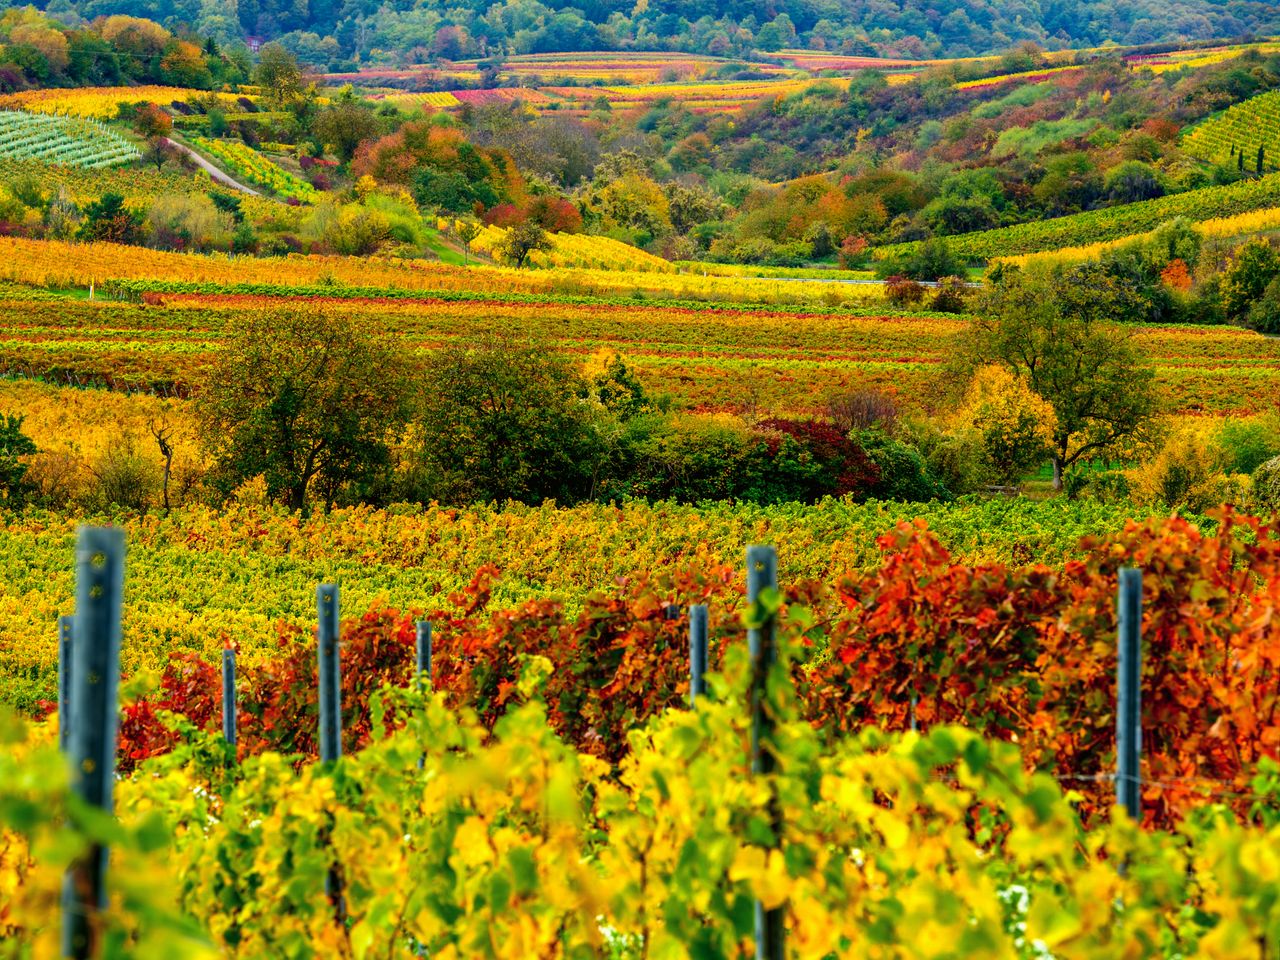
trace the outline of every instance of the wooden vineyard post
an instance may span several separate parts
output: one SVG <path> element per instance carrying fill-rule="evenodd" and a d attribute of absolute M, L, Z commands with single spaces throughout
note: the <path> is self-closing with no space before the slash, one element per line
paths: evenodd
<path fill-rule="evenodd" d="M 690 669 L 690 707 L 694 706 L 699 696 L 705 694 L 705 678 L 708 649 L 708 607 L 702 603 L 689 607 Z"/>
<path fill-rule="evenodd" d="M 747 597 L 754 621 L 748 632 L 752 671 L 750 699 L 751 707 L 751 767 L 753 775 L 770 776 L 776 769 L 776 746 L 774 742 L 774 720 L 768 700 L 768 677 L 777 659 L 775 613 L 763 611 L 760 604 L 762 593 L 777 590 L 777 559 L 775 549 L 765 546 L 750 546 L 747 551 Z M 767 909 L 758 899 L 755 904 L 756 960 L 783 960 L 785 953 L 785 914 L 782 905 Z M 771 818 L 775 845 L 780 843 L 781 822 L 775 794 L 771 801 Z"/>
<path fill-rule="evenodd" d="M 68 750 L 71 725 L 71 684 L 72 680 L 74 647 L 72 643 L 74 618 L 70 616 L 63 616 L 58 619 L 59 662 L 58 685 L 59 696 L 58 712 L 59 748 L 65 754 Z"/>
<path fill-rule="evenodd" d="M 76 552 L 77 595 L 68 701 L 74 705 L 67 744 L 73 790 L 86 805 L 108 813 L 112 810 L 118 710 L 119 663 L 125 544 L 123 529 L 87 527 L 80 529 Z M 63 893 L 62 956 L 79 960 L 97 955 L 101 944 L 100 914 L 107 906 L 106 882 L 109 849 L 96 842 L 69 867 Z"/>
<path fill-rule="evenodd" d="M 1116 801 L 1137 821 L 1142 822 L 1140 767 L 1141 743 L 1141 651 L 1142 575 L 1140 569 L 1122 568 L 1119 573 L 1118 612 L 1117 731 Z"/>
<path fill-rule="evenodd" d="M 223 732 L 225 741 L 234 748 L 237 742 L 236 664 L 235 652 L 233 648 L 227 647 L 223 649 L 222 664 L 223 720 Z"/>

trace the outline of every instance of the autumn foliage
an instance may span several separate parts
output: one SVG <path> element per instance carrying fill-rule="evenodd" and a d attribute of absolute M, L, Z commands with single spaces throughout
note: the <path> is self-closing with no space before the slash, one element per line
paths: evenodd
<path fill-rule="evenodd" d="M 1259 758 L 1280 756 L 1280 544 L 1275 527 L 1226 511 L 1216 532 L 1206 534 L 1180 518 L 1130 525 L 1123 533 L 1083 544 L 1085 558 L 1057 568 L 958 565 L 923 524 L 903 524 L 880 539 L 883 566 L 832 585 L 790 584 L 787 613 L 801 708 L 814 725 L 833 737 L 870 726 L 889 730 L 961 723 L 988 738 L 1016 741 L 1028 765 L 1053 773 L 1081 794 L 1086 815 L 1109 810 L 1114 763 L 1115 599 L 1119 568 L 1133 564 L 1144 571 L 1143 747 L 1144 805 L 1151 823 L 1174 823 L 1189 805 L 1224 796 L 1242 805 Z M 672 618 L 668 603 L 709 602 L 713 617 L 712 669 L 720 669 L 726 648 L 745 642 L 738 615 L 742 591 L 737 571 L 724 567 L 625 582 L 593 598 L 576 617 L 549 601 L 531 601 L 510 611 L 488 611 L 489 590 L 497 571 L 486 567 L 453 599 L 455 613 L 435 619 L 434 684 L 491 728 L 512 703 L 523 654 L 545 655 L 556 666 L 543 691 L 553 726 L 580 750 L 616 761 L 628 752 L 627 732 L 656 712 L 681 706 L 688 691 L 686 620 Z M 242 677 L 240 736 L 241 755 L 272 749 L 315 755 L 315 643 L 295 630 L 281 629 L 279 658 Z M 370 733 L 369 696 L 381 683 L 409 684 L 412 680 L 414 617 L 376 608 L 343 624 L 344 735 L 349 749 L 364 743 Z M 216 667 L 181 656 L 170 663 L 157 696 L 128 705 L 120 737 L 130 763 L 170 747 L 179 736 L 160 725 L 157 710 L 180 711 L 198 726 L 215 730 L 221 718 Z"/>

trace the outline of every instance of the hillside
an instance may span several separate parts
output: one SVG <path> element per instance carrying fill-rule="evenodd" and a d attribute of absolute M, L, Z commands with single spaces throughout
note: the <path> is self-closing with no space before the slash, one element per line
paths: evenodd
<path fill-rule="evenodd" d="M 1183 148 L 1188 154 L 1213 163 L 1223 165 L 1235 164 L 1238 169 L 1260 173 L 1280 167 L 1280 107 L 1280 91 L 1272 91 L 1236 105 L 1190 130 L 1183 140 Z"/>
<path fill-rule="evenodd" d="M 1105 0 L 1064 0 L 1055 4 L 1030 5 L 1014 0 L 832 0 L 820 4 L 793 0 L 691 4 L 684 0 L 656 0 L 640 5 L 622 0 L 564 3 L 524 0 L 514 3 L 395 2 L 316 0 L 308 5 L 276 0 L 243 0 L 228 11 L 189 0 L 75 0 L 69 5 L 84 18 L 118 14 L 147 17 L 171 25 L 183 21 L 225 43 L 247 36 L 281 40 L 311 63 L 364 62 L 375 50 L 381 55 L 435 55 L 453 60 L 479 56 L 591 50 L 678 50 L 726 56 L 799 47 L 860 56 L 923 57 L 966 57 L 999 52 L 1026 41 L 1054 49 L 1196 41 L 1280 31 L 1280 15 L 1273 4 L 1240 0 L 1222 4 L 1213 0 L 1141 0 L 1129 4 Z"/>

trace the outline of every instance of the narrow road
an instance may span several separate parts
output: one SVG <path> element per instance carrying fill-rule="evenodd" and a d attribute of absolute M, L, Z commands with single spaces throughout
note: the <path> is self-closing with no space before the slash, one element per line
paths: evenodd
<path fill-rule="evenodd" d="M 213 180 L 236 190 L 255 196 L 260 196 L 259 192 L 244 185 L 235 180 L 221 170 L 210 163 L 189 147 L 170 138 L 166 138 L 167 143 L 190 157 L 199 167 L 210 175 Z"/>

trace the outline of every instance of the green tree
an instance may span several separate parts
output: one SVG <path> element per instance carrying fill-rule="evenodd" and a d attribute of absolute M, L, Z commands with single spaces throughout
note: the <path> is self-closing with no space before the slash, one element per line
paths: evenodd
<path fill-rule="evenodd" d="M 589 386 L 568 362 L 535 345 L 513 345 L 488 340 L 470 348 L 457 347 L 439 352 L 428 361 L 425 379 L 428 389 L 422 401 L 419 423 L 422 439 L 418 495 L 452 504 L 515 501 L 538 503 L 548 498 L 570 503 L 590 497 L 601 454 L 596 408 L 582 399 Z"/>
<path fill-rule="evenodd" d="M 119 193 L 107 192 L 84 208 L 80 232 L 81 239 L 89 241 L 102 241 L 125 244 L 137 243 L 142 223 L 141 217 L 125 207 L 125 198 Z"/>
<path fill-rule="evenodd" d="M 935 237 L 922 242 L 913 250 L 876 262 L 876 273 L 882 278 L 901 276 L 914 280 L 933 281 L 946 277 L 961 276 L 965 273 L 965 264 L 953 254 L 945 238 Z"/>
<path fill-rule="evenodd" d="M 254 74 L 255 83 L 260 86 L 268 99 L 277 104 L 288 105 L 300 96 L 303 88 L 302 74 L 297 61 L 284 47 L 277 43 L 264 44 L 259 52 L 259 62 Z"/>
<path fill-rule="evenodd" d="M 1064 470 L 1087 454 L 1099 451 L 1134 434 L 1157 413 L 1154 370 L 1133 341 L 1131 333 L 1111 320 L 1125 311 L 1126 293 L 1105 271 L 1009 273 L 986 294 L 975 323 L 971 359 L 977 363 L 1002 363 L 1052 405 L 1056 420 L 1051 441 L 1055 489 L 1061 489 Z"/>
<path fill-rule="evenodd" d="M 535 251 L 546 250 L 551 247 L 551 241 L 545 229 L 539 224 L 531 220 L 527 220 L 510 228 L 498 247 L 502 260 L 516 268 L 524 267 L 530 254 Z"/>
<path fill-rule="evenodd" d="M 226 492 L 248 479 L 263 475 L 270 495 L 296 510 L 307 510 L 314 481 L 328 507 L 345 487 L 368 485 L 378 480 L 389 464 L 389 441 L 406 420 L 408 381 L 406 368 L 392 343 L 346 317 L 328 312 L 296 310 L 252 313 L 238 320 L 197 394 L 196 407 L 203 442 L 214 463 L 216 477 Z"/>
<path fill-rule="evenodd" d="M 453 231 L 462 248 L 464 256 L 464 266 L 468 263 L 471 250 L 471 245 L 474 240 L 483 230 L 482 224 L 478 221 L 471 219 L 460 219 L 455 222 Z"/>
<path fill-rule="evenodd" d="M 1165 194 L 1165 185 L 1157 171 L 1149 165 L 1138 161 L 1126 161 L 1108 172 L 1105 179 L 1105 188 L 1109 199 L 1115 203 L 1124 204 L 1157 198 Z"/>
<path fill-rule="evenodd" d="M 313 124 L 314 133 L 327 145 L 331 146 L 341 162 L 349 164 L 360 144 L 375 137 L 379 128 L 378 121 L 371 110 L 352 100 L 341 100 L 320 111 Z"/>
<path fill-rule="evenodd" d="M 1246 242 L 1236 250 L 1222 276 L 1221 295 L 1223 306 L 1229 319 L 1236 323 L 1243 322 L 1262 298 L 1269 284 L 1280 275 L 1280 256 L 1266 239 L 1255 238 Z"/>
<path fill-rule="evenodd" d="M 1245 325 L 1263 334 L 1272 335 L 1280 334 L 1280 276 L 1269 282 L 1259 299 L 1249 308 Z"/>
<path fill-rule="evenodd" d="M 24 419 L 21 415 L 0 415 L 0 491 L 5 501 L 11 505 L 21 503 L 27 492 L 26 475 L 28 468 L 25 458 L 37 453 L 37 447 L 33 440 L 22 431 Z"/>

